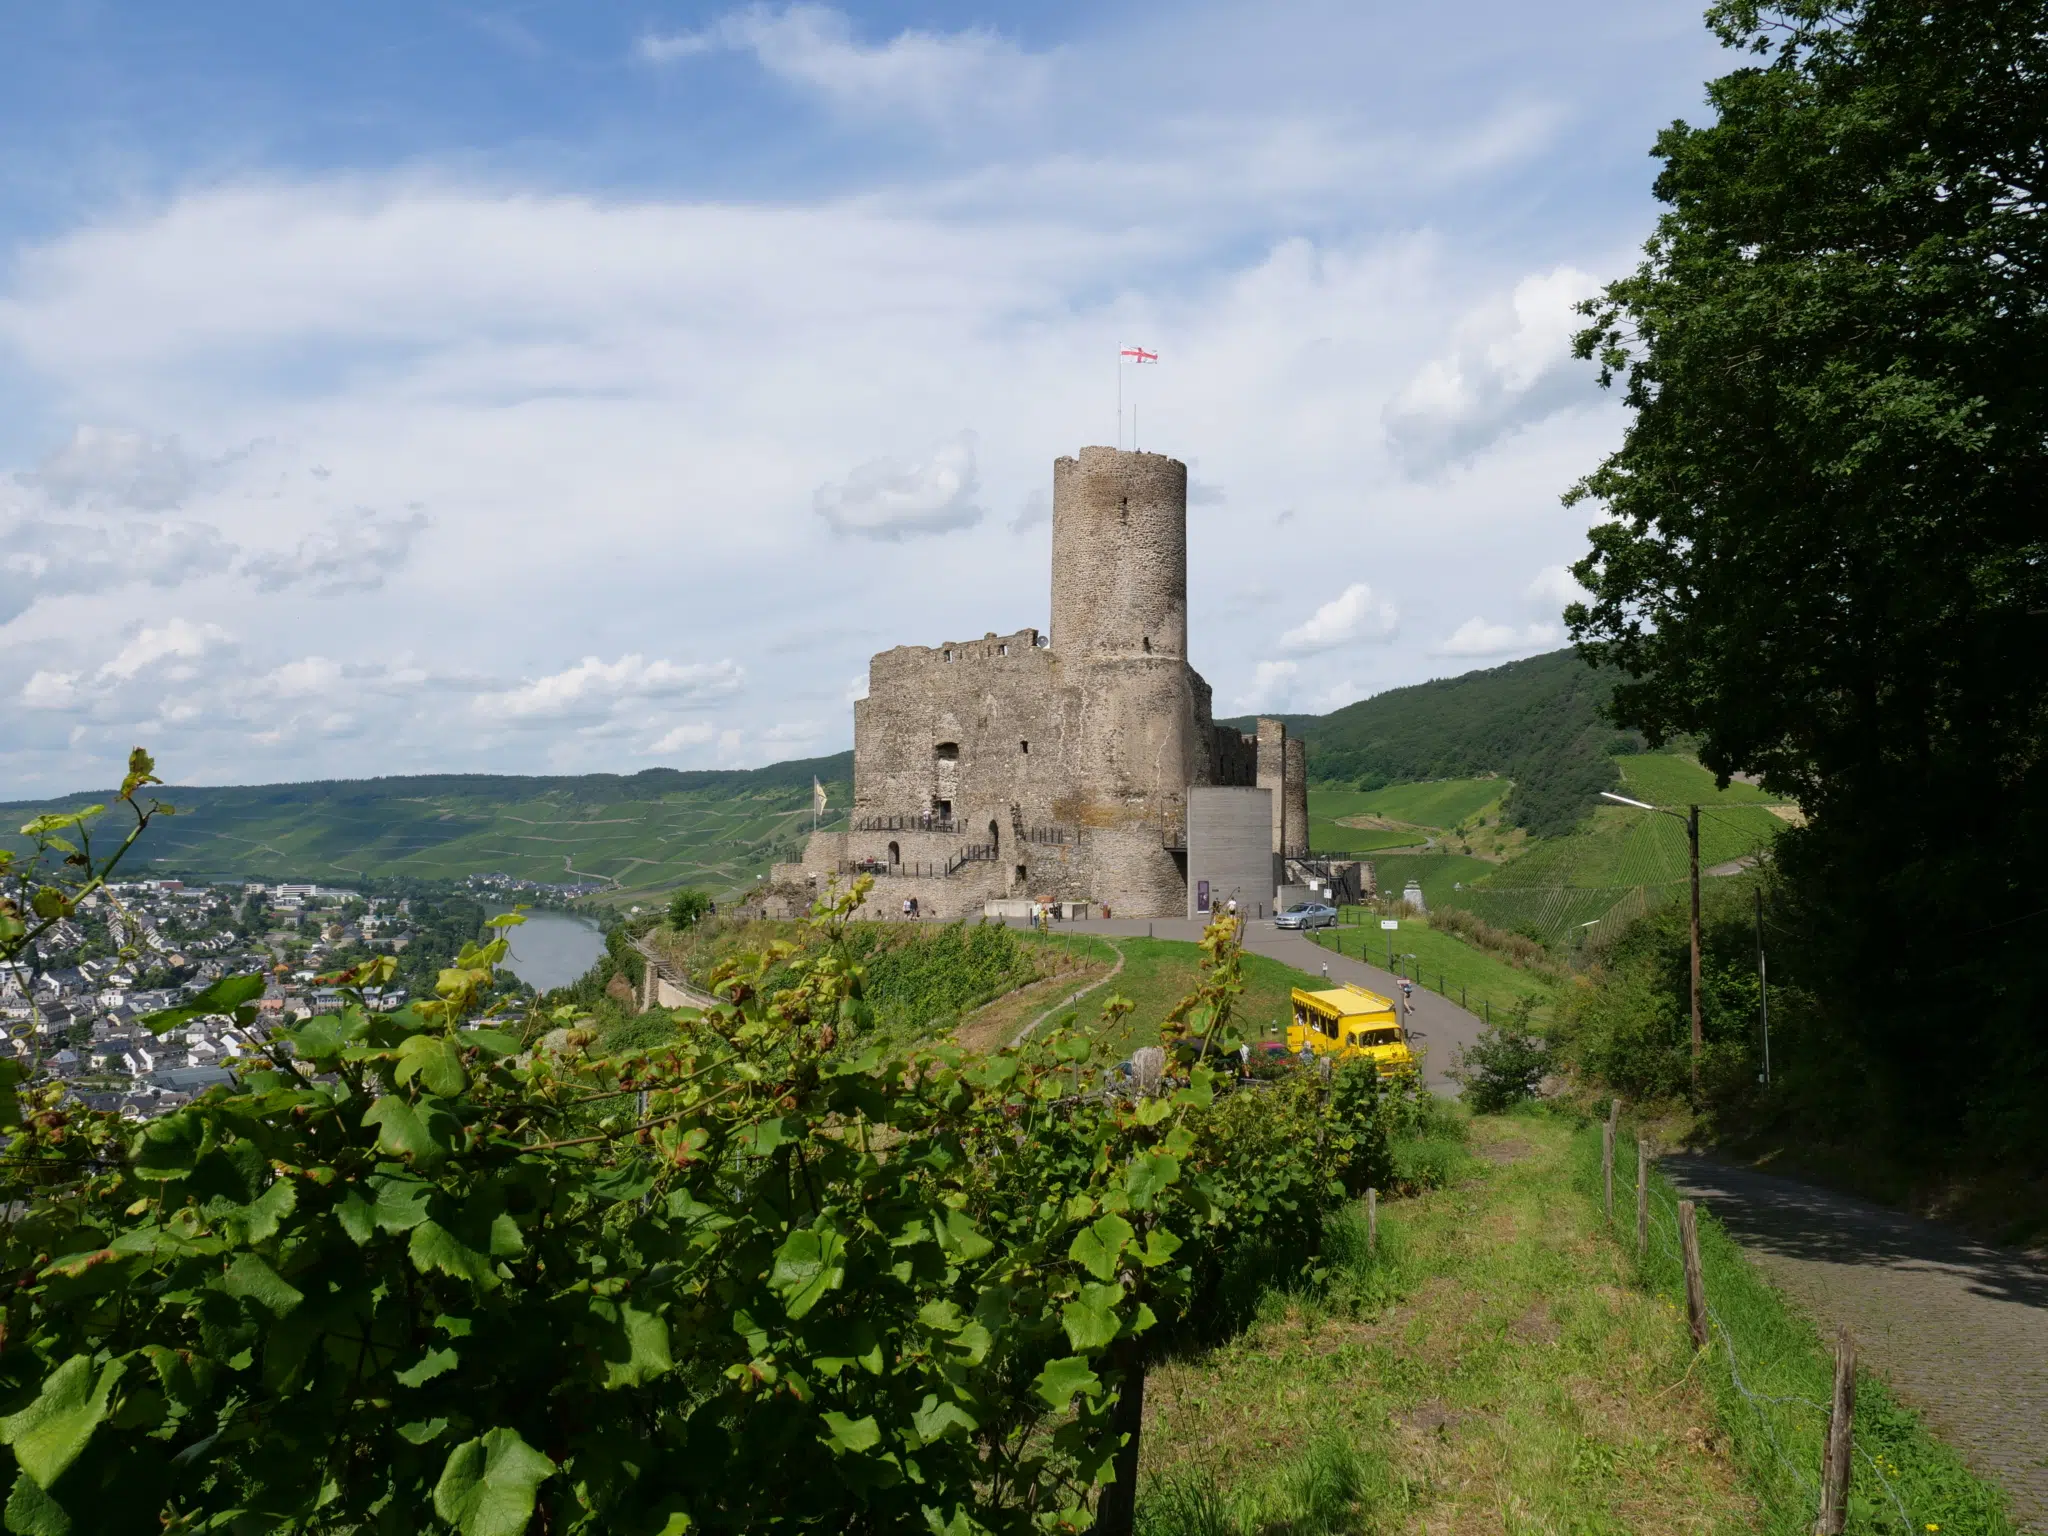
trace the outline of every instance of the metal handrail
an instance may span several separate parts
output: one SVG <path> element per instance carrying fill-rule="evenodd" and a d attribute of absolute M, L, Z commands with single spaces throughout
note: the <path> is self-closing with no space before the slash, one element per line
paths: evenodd
<path fill-rule="evenodd" d="M 966 830 L 965 825 L 953 819 L 920 813 L 911 815 L 879 815 L 854 818 L 849 829 L 856 832 L 910 831 L 957 834 Z"/>

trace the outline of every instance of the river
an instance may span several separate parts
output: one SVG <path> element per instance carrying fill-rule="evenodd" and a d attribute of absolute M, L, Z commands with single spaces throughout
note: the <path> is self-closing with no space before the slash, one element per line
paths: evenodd
<path fill-rule="evenodd" d="M 553 911 L 531 910 L 525 914 L 525 923 L 509 930 L 510 952 L 505 967 L 539 992 L 567 985 L 585 974 L 605 950 L 603 933 L 596 923 L 586 917 Z"/>

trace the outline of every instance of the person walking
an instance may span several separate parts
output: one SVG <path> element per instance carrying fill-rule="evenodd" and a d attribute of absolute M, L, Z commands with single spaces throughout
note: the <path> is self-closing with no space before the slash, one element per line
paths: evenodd
<path fill-rule="evenodd" d="M 1234 920 L 1238 917 L 1238 903 L 1236 898 L 1232 895 L 1227 902 L 1227 913 L 1230 918 Z"/>
<path fill-rule="evenodd" d="M 913 910 L 913 900 L 907 897 L 902 902 L 901 914 L 904 920 L 908 921 L 912 918 Z"/>

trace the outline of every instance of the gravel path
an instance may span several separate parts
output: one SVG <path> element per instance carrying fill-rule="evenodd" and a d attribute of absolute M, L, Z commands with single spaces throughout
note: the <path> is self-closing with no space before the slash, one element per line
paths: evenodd
<path fill-rule="evenodd" d="M 1829 1327 L 1845 1322 L 1856 1332 L 1860 1356 L 1979 1473 L 2005 1488 L 2023 1528 L 2048 1534 L 2048 1273 L 2021 1257 L 1909 1215 L 1803 1183 L 1690 1156 L 1671 1155 L 1660 1164 L 1680 1190 L 1709 1206 L 1770 1277 Z"/>

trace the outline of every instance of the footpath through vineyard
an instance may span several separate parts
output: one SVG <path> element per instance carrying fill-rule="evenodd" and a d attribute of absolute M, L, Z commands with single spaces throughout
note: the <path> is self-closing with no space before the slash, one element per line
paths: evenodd
<path fill-rule="evenodd" d="M 1569 1124 L 1535 1115 L 1473 1120 L 1471 1152 L 1446 1188 L 1380 1207 L 1381 1261 L 1333 1253 L 1323 1281 L 1267 1297 L 1258 1324 L 1235 1341 L 1154 1372 L 1148 1393 L 1141 1528 L 1156 1536 L 1270 1529 L 1684 1531 L 1754 1531 L 1759 1521 L 1697 1375 L 1689 1371 L 1685 1320 L 1664 1301 L 1632 1286 L 1626 1253 L 1602 1232 L 1598 1207 L 1571 1183 Z"/>

